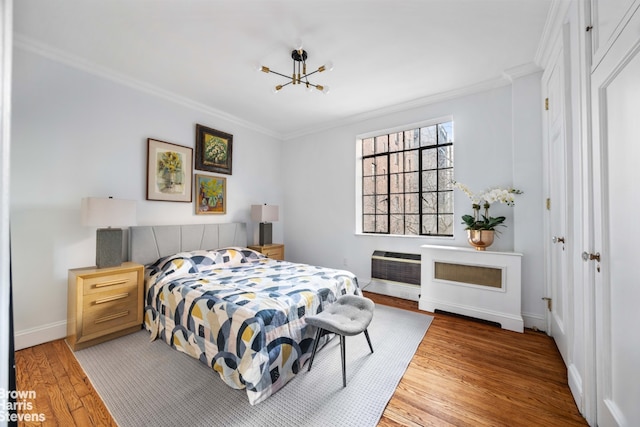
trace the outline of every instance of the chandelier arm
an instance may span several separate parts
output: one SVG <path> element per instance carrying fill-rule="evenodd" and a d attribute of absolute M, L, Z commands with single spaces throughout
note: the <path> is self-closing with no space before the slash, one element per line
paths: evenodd
<path fill-rule="evenodd" d="M 286 78 L 290 80 L 291 80 L 291 76 L 286 75 L 272 70 L 270 69 L 269 68 L 269 73 L 272 73 Z"/>
<path fill-rule="evenodd" d="M 319 70 L 319 69 L 312 72 L 306 74 L 300 77 L 303 78 L 307 78 L 307 77 L 317 73 L 321 71 Z"/>

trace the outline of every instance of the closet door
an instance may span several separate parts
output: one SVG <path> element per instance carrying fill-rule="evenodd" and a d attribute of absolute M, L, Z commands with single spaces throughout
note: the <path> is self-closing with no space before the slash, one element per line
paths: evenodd
<path fill-rule="evenodd" d="M 543 92 L 545 96 L 545 109 L 543 117 L 545 140 L 544 164 L 546 165 L 545 176 L 545 184 L 547 196 L 546 225 L 547 233 L 545 240 L 546 284 L 547 306 L 547 333 L 552 336 L 567 366 L 571 363 L 569 354 L 572 326 L 572 315 L 570 303 L 572 296 L 572 284 L 568 277 L 568 263 L 569 245 L 572 239 L 567 226 L 568 208 L 570 204 L 567 198 L 568 192 L 567 141 L 568 106 L 566 94 L 567 90 L 566 84 L 567 78 L 565 39 L 559 41 L 556 52 L 546 69 L 542 81 Z"/>
<path fill-rule="evenodd" d="M 637 367 L 640 356 L 640 341 L 637 326 L 640 322 L 638 303 L 640 299 L 640 282 L 638 273 L 640 232 L 640 141 L 640 13 L 637 8 L 640 2 L 636 1 L 629 19 L 618 26 L 621 30 L 593 70 L 591 79 L 593 132 L 592 138 L 594 207 L 593 248 L 587 248 L 583 257 L 592 266 L 595 279 L 595 314 L 597 398 L 597 425 L 601 427 L 614 426 L 640 426 L 640 406 L 637 401 L 640 394 L 640 375 Z"/>

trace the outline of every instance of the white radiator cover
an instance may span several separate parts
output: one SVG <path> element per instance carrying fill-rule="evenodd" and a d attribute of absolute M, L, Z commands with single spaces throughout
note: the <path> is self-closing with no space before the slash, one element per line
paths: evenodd
<path fill-rule="evenodd" d="M 424 245 L 422 251 L 421 294 L 419 300 L 419 309 L 432 312 L 439 310 L 499 323 L 502 328 L 518 332 L 524 332 L 524 323 L 521 314 L 521 262 L 522 254 L 510 252 L 479 251 L 470 248 Z M 447 266 L 444 270 L 438 268 L 438 264 Z"/>

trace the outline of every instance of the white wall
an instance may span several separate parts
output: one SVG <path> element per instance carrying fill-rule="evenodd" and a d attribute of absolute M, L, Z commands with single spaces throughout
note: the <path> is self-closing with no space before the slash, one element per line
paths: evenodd
<path fill-rule="evenodd" d="M 454 122 L 455 179 L 479 191 L 491 186 L 519 185 L 526 192 L 517 198 L 516 205 L 523 204 L 521 222 L 515 209 L 498 204 L 492 206 L 491 215 L 505 215 L 507 228 L 503 228 L 491 249 L 501 251 L 514 251 L 517 235 L 518 250 L 525 252 L 523 267 L 527 273 L 523 278 L 523 307 L 526 312 L 525 325 L 543 327 L 544 312 L 539 300 L 543 293 L 542 252 L 538 253 L 542 218 L 539 208 L 541 189 L 541 138 L 539 73 L 516 80 L 517 86 L 513 92 L 510 85 L 454 99 L 364 120 L 300 138 L 284 145 L 284 190 L 287 219 L 285 226 L 287 258 L 291 260 L 351 269 L 365 285 L 370 279 L 370 256 L 375 249 L 417 253 L 423 244 L 468 246 L 460 216 L 471 211 L 470 201 L 459 191 L 455 196 L 456 224 L 453 238 L 403 237 L 358 235 L 355 228 L 355 193 L 356 135 L 414 123 L 452 114 Z M 514 132 L 513 124 L 524 127 L 522 132 Z"/>
<path fill-rule="evenodd" d="M 518 224 L 514 232 L 514 250 L 523 254 L 522 273 L 522 314 L 527 327 L 535 326 L 543 331 L 546 327 L 545 313 L 546 307 L 542 297 L 546 296 L 544 276 L 544 246 L 543 227 L 545 206 L 543 193 L 542 166 L 543 152 L 541 82 L 541 72 L 515 79 L 512 84 L 513 138 L 513 166 L 514 186 L 524 191 L 524 195 L 518 198 L 514 209 Z"/>
<path fill-rule="evenodd" d="M 138 200 L 138 225 L 190 223 L 248 222 L 249 236 L 257 236 L 249 215 L 250 204 L 270 203 L 283 205 L 283 194 L 280 153 L 283 142 L 237 124 L 95 75 L 17 48 L 14 55 L 11 173 L 11 226 L 16 338 L 16 347 L 20 348 L 66 336 L 67 269 L 95 265 L 95 229 L 80 226 L 80 199 L 87 196 L 124 198 Z M 146 201 L 146 150 L 148 137 L 194 148 L 196 122 L 234 135 L 232 176 L 227 176 L 227 215 L 195 215 L 193 203 Z M 282 221 L 274 224 L 274 241 L 283 241 Z"/>

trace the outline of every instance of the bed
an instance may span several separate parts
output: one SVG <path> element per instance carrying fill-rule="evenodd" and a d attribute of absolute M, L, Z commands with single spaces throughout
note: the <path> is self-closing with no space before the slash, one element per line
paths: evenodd
<path fill-rule="evenodd" d="M 145 265 L 145 307 L 144 326 L 150 332 L 152 340 L 161 339 L 172 347 L 197 359 L 213 369 L 227 385 L 236 389 L 245 389 L 251 405 L 257 404 L 276 392 L 295 376 L 310 356 L 316 328 L 306 325 L 305 316 L 322 311 L 326 305 L 334 302 L 340 295 L 351 294 L 361 295 L 356 277 L 348 271 L 274 260 L 247 248 L 246 224 L 240 223 L 198 225 L 131 227 L 130 232 L 130 259 Z"/>

